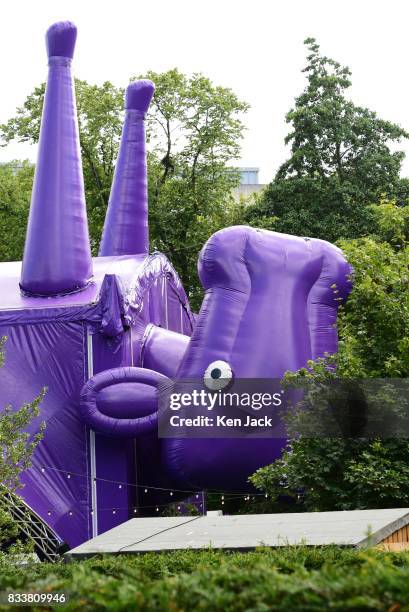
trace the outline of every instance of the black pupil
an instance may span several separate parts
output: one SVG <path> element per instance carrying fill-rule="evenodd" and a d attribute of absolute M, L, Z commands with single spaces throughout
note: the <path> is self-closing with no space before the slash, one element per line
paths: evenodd
<path fill-rule="evenodd" d="M 211 377 L 212 379 L 216 379 L 220 378 L 222 373 L 220 369 L 218 368 L 214 368 L 211 372 Z"/>

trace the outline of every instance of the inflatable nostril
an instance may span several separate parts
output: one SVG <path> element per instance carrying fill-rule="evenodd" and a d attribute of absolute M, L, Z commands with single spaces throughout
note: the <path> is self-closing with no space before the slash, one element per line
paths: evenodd
<path fill-rule="evenodd" d="M 157 389 L 160 382 L 167 381 L 166 377 L 154 371 L 135 367 L 119 368 L 104 371 L 91 378 L 84 386 L 81 393 L 80 412 L 83 421 L 92 429 L 101 433 L 121 437 L 135 437 L 156 431 L 157 427 L 157 410 L 158 406 Z"/>
<path fill-rule="evenodd" d="M 157 411 L 157 396 L 156 387 L 151 385 L 137 382 L 124 382 L 100 389 L 96 399 L 96 404 L 99 411 L 103 414 L 107 416 L 119 419 L 129 419 L 138 418 L 152 414 Z"/>

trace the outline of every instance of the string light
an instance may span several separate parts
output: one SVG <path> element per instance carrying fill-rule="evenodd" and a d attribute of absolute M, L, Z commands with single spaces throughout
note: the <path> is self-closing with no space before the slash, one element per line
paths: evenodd
<path fill-rule="evenodd" d="M 149 490 L 170 492 L 175 493 L 184 493 L 192 495 L 195 495 L 196 499 L 199 499 L 199 494 L 195 491 L 190 490 L 174 489 L 163 487 L 150 486 L 128 482 L 122 482 L 99 477 L 93 477 L 93 482 L 99 481 L 113 484 L 117 484 L 121 489 L 124 486 L 143 488 L 145 493 L 149 493 Z M 74 476 L 86 478 L 89 478 L 89 474 L 85 474 L 69 472 L 68 471 L 50 466 L 42 466 L 40 469 L 43 474 L 47 469 L 70 475 L 66 477 Z M 230 498 L 238 498 L 242 497 L 243 493 L 237 492 L 230 492 L 224 495 Z M 210 494 L 220 494 L 220 492 L 209 488 L 206 492 Z M 253 497 L 260 496 L 267 497 L 267 494 L 261 493 L 255 493 Z"/>
<path fill-rule="evenodd" d="M 178 512 L 183 510 L 183 506 L 186 502 L 186 500 L 177 505 L 173 502 L 169 502 L 161 504 L 140 505 L 136 511 L 147 509 L 153 509 L 157 512 L 162 508 L 177 507 Z M 115 509 L 117 513 L 118 511 L 131 512 L 130 506 L 126 506 L 118 507 L 118 505 Z M 105 512 L 107 511 L 112 512 L 113 508 L 111 507 L 101 507 L 103 508 L 98 508 L 98 512 Z M 220 505 L 225 505 L 227 501 L 222 501 Z M 202 503 L 198 504 L 197 503 L 197 507 L 203 507 Z M 250 496 L 245 498 L 246 501 L 250 499 Z M 230 496 L 226 495 L 224 496 L 228 498 Z"/>
<path fill-rule="evenodd" d="M 174 506 L 174 502 L 168 502 L 168 503 L 148 505 L 142 505 L 137 508 L 133 508 L 132 510 L 134 514 L 138 514 L 138 510 L 149 509 L 155 509 L 157 513 L 160 508 L 164 508 Z M 116 507 L 116 508 L 108 507 L 99 507 L 97 510 L 98 513 L 107 511 L 112 512 L 113 515 L 116 515 L 117 511 L 131 512 L 130 506 Z M 183 511 L 180 504 L 176 506 L 178 511 Z M 246 502 L 250 500 L 250 495 L 243 498 Z M 90 510 L 90 515 L 93 516 L 95 511 L 96 510 Z M 48 516 L 52 515 L 52 511 L 47 511 Z M 221 505 L 225 505 L 225 500 L 221 500 Z M 197 506 L 203 509 L 203 504 L 201 503 Z M 69 511 L 69 516 L 73 515 L 73 511 Z M 229 497 L 229 494 L 222 497 Z M 234 499 L 238 499 L 235 496 Z"/>
<path fill-rule="evenodd" d="M 165 508 L 175 506 L 174 502 L 169 502 L 162 504 L 146 505 L 142 505 L 137 508 L 133 508 L 132 510 L 134 514 L 138 514 L 138 510 L 149 509 L 154 508 L 158 513 L 160 510 L 160 508 Z M 104 508 L 98 508 L 97 511 L 99 513 L 108 511 L 112 513 L 112 515 L 116 515 L 118 511 L 122 511 L 126 512 L 130 510 L 128 506 L 119 507 L 117 506 L 114 510 L 112 507 Z M 177 505 L 177 509 L 179 512 L 183 511 L 182 505 Z M 96 510 L 90 510 L 90 515 L 93 516 Z M 201 502 L 200 505 L 198 503 L 198 507 L 203 508 L 203 504 Z M 52 515 L 52 511 L 48 511 L 48 516 Z M 70 510 L 69 514 L 71 517 L 74 513 Z M 225 503 L 223 500 L 221 503 L 223 506 Z"/>
<path fill-rule="evenodd" d="M 193 496 L 194 494 L 196 500 L 199 500 L 200 496 L 197 492 L 189 490 L 174 489 L 136 484 L 135 483 L 121 482 L 103 478 L 93 477 L 93 482 L 101 481 L 118 485 L 118 489 L 123 489 L 124 486 L 138 487 L 143 488 L 146 495 L 150 490 L 160 492 L 168 492 L 172 498 L 175 493 L 184 493 Z M 56 468 L 49 466 L 43 466 L 40 468 L 41 473 L 45 473 L 47 469 L 56 471 L 65 474 L 68 480 L 73 476 L 89 478 L 89 474 L 79 474 Z M 230 492 L 226 493 L 222 493 L 220 497 L 222 506 L 225 506 L 225 499 L 235 500 L 239 500 L 243 494 L 238 492 Z M 161 507 L 168 507 L 173 505 L 172 502 L 168 503 L 153 505 L 140 505 L 139 509 L 144 509 L 155 508 L 158 513 Z M 255 493 L 252 497 L 252 501 L 255 501 L 256 497 L 261 497 L 268 498 L 268 493 Z M 114 509 L 110 508 L 98 508 L 98 511 L 111 511 L 114 516 L 118 508 Z M 206 493 L 210 494 L 215 493 L 220 493 L 220 491 L 207 490 Z M 119 509 L 130 512 L 129 505 Z M 246 495 L 243 501 L 250 502 L 250 495 Z M 204 504 L 200 502 L 199 508 L 204 510 Z M 176 508 L 180 513 L 182 509 L 179 504 Z M 138 508 L 134 508 L 133 513 L 138 514 Z M 91 516 L 95 515 L 93 510 L 90 511 Z M 73 516 L 73 512 L 69 511 L 69 516 Z M 52 515 L 51 511 L 48 511 L 48 516 Z"/>
<path fill-rule="evenodd" d="M 153 508 L 157 511 L 157 509 L 169 507 L 176 505 L 174 502 L 166 502 L 168 503 L 159 504 L 141 505 L 137 508 L 132 508 L 133 513 L 138 513 L 139 510 L 147 509 L 151 509 Z M 113 513 L 111 514 L 115 514 L 119 511 L 132 511 L 128 506 L 124 506 L 120 507 L 116 506 L 115 508 L 109 507 L 99 507 L 97 510 L 99 512 L 104 512 L 108 511 Z M 182 506 L 177 504 L 177 510 L 180 511 L 182 510 Z M 249 501 L 251 497 L 247 496 L 244 499 L 245 501 Z M 222 500 L 220 505 L 225 505 L 227 501 Z M 201 502 L 197 507 L 203 508 L 203 504 Z M 90 514 L 93 515 L 95 510 L 90 510 Z M 51 516 L 51 511 L 49 511 L 47 515 Z M 225 497 L 229 497 L 227 494 Z"/>

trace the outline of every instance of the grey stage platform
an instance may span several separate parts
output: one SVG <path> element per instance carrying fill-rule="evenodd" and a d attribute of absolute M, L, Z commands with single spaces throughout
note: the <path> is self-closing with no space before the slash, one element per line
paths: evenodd
<path fill-rule="evenodd" d="M 313 546 L 333 544 L 360 547 L 379 544 L 393 533 L 409 524 L 409 508 L 395 509 L 363 510 L 331 512 L 249 515 L 222 516 L 215 512 L 200 517 L 161 517 L 132 519 L 86 542 L 67 553 L 67 559 L 100 554 L 140 553 L 151 551 L 167 551 L 181 549 L 201 549 L 209 547 L 216 549 L 247 550 L 262 546 L 276 547 L 280 546 L 302 544 Z"/>

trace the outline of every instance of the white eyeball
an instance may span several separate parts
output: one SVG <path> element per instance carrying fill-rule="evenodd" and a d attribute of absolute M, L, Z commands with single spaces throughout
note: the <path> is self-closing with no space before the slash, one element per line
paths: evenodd
<path fill-rule="evenodd" d="M 217 391 L 222 389 L 226 387 L 231 381 L 233 377 L 233 373 L 230 366 L 226 361 L 218 360 L 211 363 L 207 368 L 204 374 L 204 383 L 206 387 L 210 390 Z"/>

